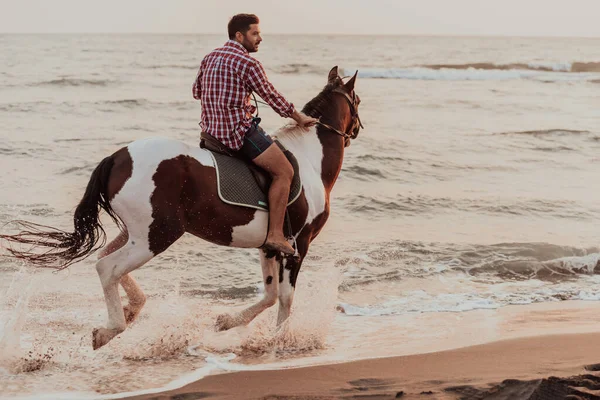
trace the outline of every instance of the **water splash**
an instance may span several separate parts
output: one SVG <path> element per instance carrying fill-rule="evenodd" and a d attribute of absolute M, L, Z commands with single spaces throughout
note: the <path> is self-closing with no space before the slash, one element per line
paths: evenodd
<path fill-rule="evenodd" d="M 28 303 L 32 292 L 33 282 L 33 276 L 26 272 L 25 268 L 21 268 L 18 272 L 14 274 L 11 282 L 6 291 L 0 298 L 0 366 L 9 366 L 25 354 L 21 342 L 22 330 L 25 323 Z"/>

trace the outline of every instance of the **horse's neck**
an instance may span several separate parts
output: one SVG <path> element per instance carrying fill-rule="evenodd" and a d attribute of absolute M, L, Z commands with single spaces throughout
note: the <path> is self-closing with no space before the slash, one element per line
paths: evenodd
<path fill-rule="evenodd" d="M 341 169 L 343 158 L 343 146 L 340 142 L 340 138 L 330 134 L 320 135 L 317 132 L 317 128 L 313 127 L 307 132 L 295 127 L 289 125 L 280 129 L 276 134 L 278 140 L 289 150 L 294 154 L 298 161 L 300 168 L 305 170 L 310 168 L 310 172 L 320 179 L 328 194 L 333 187 Z"/>

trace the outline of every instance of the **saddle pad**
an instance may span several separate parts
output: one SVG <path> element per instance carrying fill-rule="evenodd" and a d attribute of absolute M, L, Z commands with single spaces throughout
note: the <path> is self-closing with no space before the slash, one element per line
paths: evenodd
<path fill-rule="evenodd" d="M 229 204 L 268 211 L 268 198 L 267 194 L 263 193 L 245 161 L 236 158 L 210 151 L 214 160 L 217 177 L 218 194 L 222 201 Z M 302 188 L 297 161 L 293 156 L 291 162 L 294 169 L 294 177 L 291 185 L 288 205 L 292 204 L 300 195 Z"/>

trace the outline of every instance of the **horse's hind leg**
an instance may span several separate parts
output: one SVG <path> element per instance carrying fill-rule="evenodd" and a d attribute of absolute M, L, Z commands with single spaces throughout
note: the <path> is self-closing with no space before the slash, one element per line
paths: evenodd
<path fill-rule="evenodd" d="M 114 337 L 125 330 L 127 324 L 118 290 L 118 285 L 122 278 L 129 273 L 144 264 L 155 255 L 149 249 L 145 240 L 136 240 L 133 238 L 123 246 L 117 250 L 101 259 L 97 262 L 96 266 L 103 288 L 108 311 L 108 320 L 107 327 L 94 329 L 93 334 L 93 348 L 96 349 L 103 346 Z M 129 277 L 125 282 L 126 291 L 129 289 L 132 294 L 140 288 L 135 284 L 131 286 L 132 278 Z"/>
<path fill-rule="evenodd" d="M 138 284 L 130 274 L 126 274 L 120 279 L 120 283 L 127 295 L 129 303 L 123 307 L 124 316 L 127 324 L 132 323 L 138 316 L 146 301 L 146 297 Z M 127 243 L 129 236 L 126 229 L 121 231 L 118 236 L 99 252 L 98 260 L 111 254 L 122 247 Z"/>
<path fill-rule="evenodd" d="M 278 275 L 279 271 L 279 263 L 275 257 L 267 258 L 265 254 L 261 249 L 260 254 L 265 292 L 263 299 L 234 316 L 227 314 L 223 314 L 218 317 L 216 323 L 216 328 L 220 331 L 227 330 L 240 325 L 245 325 L 252 321 L 256 316 L 266 309 L 274 305 L 277 301 L 279 279 Z"/>
<path fill-rule="evenodd" d="M 110 254 L 124 246 L 127 241 L 129 236 L 126 227 L 124 230 L 120 231 L 116 238 L 112 240 L 109 244 L 102 248 L 98 254 L 98 260 Z"/>
<path fill-rule="evenodd" d="M 126 274 L 121 278 L 120 283 L 127 295 L 128 299 L 128 304 L 123 307 L 124 316 L 127 324 L 131 324 L 138 316 L 146 301 L 146 297 L 138 284 L 130 274 Z"/>

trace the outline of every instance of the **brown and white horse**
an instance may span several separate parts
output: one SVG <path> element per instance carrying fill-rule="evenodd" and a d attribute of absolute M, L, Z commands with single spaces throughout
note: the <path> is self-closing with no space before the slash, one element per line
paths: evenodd
<path fill-rule="evenodd" d="M 264 243 L 268 226 L 268 214 L 264 211 L 226 204 L 217 196 L 217 177 L 212 157 L 206 150 L 167 138 L 150 138 L 135 141 L 101 161 L 92 174 L 85 193 L 74 214 L 75 231 L 71 233 L 22 221 L 25 230 L 15 235 L 0 235 L 2 239 L 12 242 L 40 246 L 49 250 L 41 254 L 9 249 L 12 255 L 42 267 L 65 268 L 105 245 L 106 237 L 99 220 L 100 209 L 104 209 L 121 228 L 121 233 L 99 253 L 96 267 L 103 288 L 108 311 L 107 327 L 93 330 L 93 348 L 97 349 L 125 330 L 141 311 L 146 297 L 130 273 L 164 251 L 186 232 L 216 244 L 233 247 L 258 248 Z M 345 84 L 338 74 L 336 66 L 329 73 L 327 86 L 302 109 L 306 114 L 320 119 L 321 123 L 306 132 L 294 125 L 283 127 L 275 134 L 280 142 L 293 153 L 298 161 L 303 188 L 300 196 L 288 209 L 293 234 L 297 248 L 297 255 L 293 257 L 274 256 L 260 250 L 265 294 L 262 300 L 235 315 L 221 314 L 216 321 L 217 330 L 225 330 L 248 323 L 264 310 L 279 301 L 278 325 L 289 317 L 298 274 L 311 242 L 325 225 L 330 212 L 330 194 L 342 167 L 344 150 L 357 135 L 361 126 L 357 108 L 360 101 L 354 90 L 357 73 Z M 118 287 L 120 282 L 130 302 L 122 308 Z"/>

